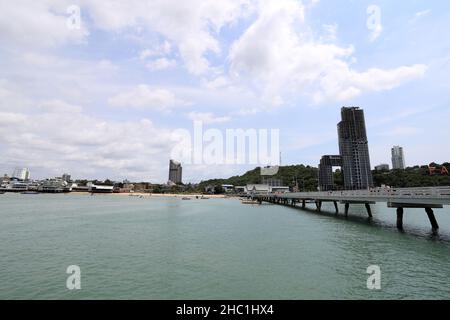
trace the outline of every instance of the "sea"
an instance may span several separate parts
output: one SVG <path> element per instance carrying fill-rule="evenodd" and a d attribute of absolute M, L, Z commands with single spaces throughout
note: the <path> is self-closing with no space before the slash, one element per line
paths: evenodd
<path fill-rule="evenodd" d="M 276 299 L 450 299 L 450 208 L 436 209 L 435 213 L 440 227 L 439 232 L 433 232 L 424 209 L 405 209 L 403 233 L 397 230 L 395 210 L 381 203 L 372 206 L 373 219 L 368 219 L 364 206 L 351 204 L 348 218 L 342 213 L 336 215 L 332 205 L 325 203 L 318 214 L 312 204 L 305 210 L 269 204 L 257 205 L 241 204 L 238 198 L 184 200 L 173 197 L 139 197 L 106 195 L 40 194 L 32 195 L 8 193 L 0 196 L 0 299 Z"/>

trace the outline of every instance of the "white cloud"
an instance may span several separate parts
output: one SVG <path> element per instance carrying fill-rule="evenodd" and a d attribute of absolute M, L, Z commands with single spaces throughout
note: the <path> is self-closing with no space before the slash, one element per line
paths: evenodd
<path fill-rule="evenodd" d="M 431 13 L 431 10 L 429 9 L 425 10 L 424 10 L 416 13 L 415 16 L 415 17 L 419 17 L 418 18 L 420 17 L 427 16 Z"/>
<path fill-rule="evenodd" d="M 0 20 L 0 36 L 3 41 L 9 40 L 10 45 L 32 45 L 36 47 L 54 46 L 71 42 L 77 42 L 84 41 L 89 32 L 83 23 L 80 29 L 71 29 L 67 27 L 67 20 L 69 16 L 67 10 L 72 3 L 66 0 L 58 1 L 34 1 L 18 0 L 16 1 L 0 1 L 0 10 L 2 17 Z"/>
<path fill-rule="evenodd" d="M 210 64 L 205 56 L 208 52 L 219 53 L 221 49 L 215 35 L 225 25 L 234 21 L 243 14 L 247 0 L 197 0 L 189 1 L 167 0 L 155 0 L 149 1 L 131 0 L 102 1 L 88 1 L 84 2 L 96 26 L 103 29 L 115 31 L 124 30 L 130 27 L 142 27 L 149 28 L 161 35 L 176 45 L 188 71 L 194 74 L 201 74 L 207 72 L 210 68 Z M 143 56 L 148 56 L 152 51 L 143 52 Z"/>
<path fill-rule="evenodd" d="M 207 113 L 197 112 L 191 112 L 187 115 L 190 120 L 195 121 L 200 121 L 206 124 L 220 123 L 229 122 L 232 118 L 228 116 L 218 117 L 213 114 L 214 113 L 205 112 Z"/>
<path fill-rule="evenodd" d="M 402 67 L 386 70 L 375 68 L 370 69 L 364 72 L 358 72 L 350 69 L 348 65 L 344 63 L 336 63 L 334 70 L 323 76 L 320 80 L 320 90 L 316 91 L 313 97 L 315 103 L 320 103 L 327 100 L 345 101 L 355 98 L 364 93 L 371 92 L 375 92 L 393 89 L 408 81 L 423 77 L 427 69 L 426 65 L 415 65 L 407 67 Z"/>
<path fill-rule="evenodd" d="M 372 68 L 366 71 L 360 72 L 351 68 L 354 50 L 352 46 L 345 48 L 332 44 L 323 43 L 310 32 L 304 20 L 304 8 L 300 2 L 292 0 L 272 1 L 268 0 L 260 3 L 257 20 L 253 22 L 239 39 L 232 45 L 229 56 L 231 64 L 231 74 L 233 78 L 259 90 L 264 101 L 276 105 L 284 102 L 283 96 L 289 94 L 310 96 L 315 103 L 320 103 L 328 100 L 336 102 L 352 99 L 364 93 L 392 89 L 408 81 L 422 77 L 427 69 L 425 65 L 404 66 L 387 70 L 378 68 Z"/>
<path fill-rule="evenodd" d="M 431 9 L 425 9 L 427 10 L 420 11 L 415 13 L 414 15 L 409 21 L 410 24 L 414 24 L 418 22 L 419 20 L 429 16 L 431 15 L 432 11 Z"/>
<path fill-rule="evenodd" d="M 151 61 L 146 64 L 147 68 L 148 68 L 153 71 L 154 70 L 162 70 L 169 69 L 175 67 L 177 63 L 176 60 L 172 59 L 163 58 L 159 58 Z"/>
<path fill-rule="evenodd" d="M 127 107 L 147 109 L 152 109 L 162 111 L 167 111 L 177 106 L 187 105 L 184 101 L 177 99 L 173 93 L 165 89 L 155 88 L 142 84 L 130 90 L 119 94 L 109 99 L 108 102 L 111 106 L 118 107 Z"/>
<path fill-rule="evenodd" d="M 336 40 L 337 38 L 338 25 L 336 24 L 326 24 L 322 26 L 325 32 L 325 35 L 323 36 L 323 40 L 332 42 Z"/>
<path fill-rule="evenodd" d="M 167 40 L 162 43 L 157 45 L 154 47 L 149 49 L 145 49 L 140 52 L 139 57 L 142 61 L 149 57 L 162 56 L 164 56 L 170 54 L 172 50 L 172 46 Z"/>

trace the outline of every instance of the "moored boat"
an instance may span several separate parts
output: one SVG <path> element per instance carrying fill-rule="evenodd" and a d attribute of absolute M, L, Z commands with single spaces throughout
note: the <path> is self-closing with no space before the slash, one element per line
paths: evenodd
<path fill-rule="evenodd" d="M 259 202 L 255 200 L 250 200 L 251 199 L 247 200 L 241 200 L 241 203 L 244 204 L 259 204 Z"/>

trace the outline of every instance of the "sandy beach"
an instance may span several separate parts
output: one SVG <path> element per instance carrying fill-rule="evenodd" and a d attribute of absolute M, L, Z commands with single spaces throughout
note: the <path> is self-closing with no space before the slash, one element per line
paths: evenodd
<path fill-rule="evenodd" d="M 226 195 L 220 194 L 222 195 L 214 195 L 192 194 L 169 194 L 145 193 L 135 192 L 133 193 L 95 193 L 95 195 L 104 196 L 127 196 L 150 197 L 162 197 L 181 198 L 185 197 L 194 198 L 198 197 L 199 198 L 203 196 L 203 197 L 208 198 L 226 198 Z M 91 193 L 89 192 L 72 192 L 66 194 L 75 195 L 91 195 Z"/>

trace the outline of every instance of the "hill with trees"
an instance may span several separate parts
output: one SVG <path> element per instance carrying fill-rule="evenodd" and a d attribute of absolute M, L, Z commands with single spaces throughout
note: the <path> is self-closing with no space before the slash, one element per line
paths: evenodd
<path fill-rule="evenodd" d="M 450 163 L 447 162 L 440 165 L 435 163 L 429 165 L 409 167 L 404 170 L 373 171 L 374 184 L 377 187 L 384 185 L 401 188 L 416 187 L 450 186 L 450 175 L 445 172 L 450 172 Z M 297 185 L 301 191 L 317 191 L 318 181 L 318 169 L 314 167 L 301 165 L 293 165 L 291 166 L 284 166 L 280 167 L 278 173 L 270 178 L 280 179 L 283 185 L 291 187 Z M 258 167 L 239 176 L 234 176 L 227 179 L 214 179 L 201 182 L 198 187 L 199 191 L 208 186 L 220 186 L 223 184 L 230 184 L 236 186 L 244 186 L 247 184 L 253 184 L 262 183 L 261 169 Z M 334 178 L 337 189 L 343 189 L 343 184 L 342 174 L 339 169 L 334 172 Z M 430 167 L 436 169 L 430 171 Z"/>

